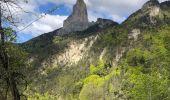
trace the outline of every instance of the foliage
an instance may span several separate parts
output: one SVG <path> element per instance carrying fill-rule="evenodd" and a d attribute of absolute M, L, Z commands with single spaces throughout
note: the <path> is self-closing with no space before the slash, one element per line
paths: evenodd
<path fill-rule="evenodd" d="M 116 87 L 114 87 L 111 83 L 112 79 L 113 81 L 114 79 L 119 77 L 121 72 L 120 71 L 119 67 L 113 67 L 113 68 L 109 70 L 111 71 L 110 72 L 106 74 L 108 75 L 102 76 L 97 75 L 97 73 L 90 73 L 93 74 L 84 79 L 83 83 L 83 87 L 80 93 L 79 98 L 81 100 L 93 100 L 95 99 L 100 100 L 107 99 L 109 100 L 114 97 L 114 94 L 111 93 L 114 93 L 116 91 Z M 107 66 L 107 64 L 106 64 L 102 62 L 103 63 L 99 62 L 101 63 L 97 65 L 99 66 Z M 118 81 L 118 80 L 119 79 L 115 80 Z M 98 67 L 100 68 L 102 67 Z M 94 71 L 93 69 L 92 71 Z"/>
<path fill-rule="evenodd" d="M 12 99 L 12 98 L 16 100 L 16 99 L 18 100 L 19 98 L 26 99 L 25 94 L 24 96 L 23 91 L 25 91 L 27 84 L 27 82 L 25 78 L 26 67 L 27 65 L 25 61 L 27 60 L 27 53 L 21 48 L 17 45 L 12 42 L 14 42 L 16 38 L 16 34 L 14 32 L 11 28 L 5 28 L 4 28 L 2 33 L 1 31 L 1 36 L 4 36 L 0 43 L 0 79 L 0 99 L 6 100 L 7 99 Z M 5 35 L 2 35 L 3 34 Z"/>
<path fill-rule="evenodd" d="M 128 96 L 126 97 L 132 100 L 169 100 L 170 98 L 169 94 L 170 94 L 169 88 L 170 88 L 169 83 L 170 85 L 169 74 L 169 52 L 168 48 L 169 48 L 167 44 L 169 44 L 167 39 L 169 36 L 169 31 L 170 31 L 169 27 L 165 25 L 158 31 L 154 31 L 146 32 L 143 37 L 144 37 L 142 41 L 138 42 L 137 46 L 135 48 L 131 49 L 128 51 L 124 60 L 123 66 L 127 66 L 126 69 L 125 75 L 123 79 L 124 85 L 124 93 Z"/>
<path fill-rule="evenodd" d="M 28 97 L 28 100 L 56 100 L 57 99 L 57 95 L 56 97 L 52 95 L 51 95 L 48 93 L 43 94 L 43 95 L 36 93 L 35 92 L 34 97 L 32 96 L 33 97 Z"/>
<path fill-rule="evenodd" d="M 9 97 L 10 93 L 8 93 L 9 84 L 6 83 L 6 79 L 8 78 L 8 73 L 11 73 L 13 77 L 14 77 L 19 89 L 22 94 L 23 90 L 24 92 L 27 85 L 26 79 L 25 78 L 26 68 L 27 64 L 25 62 L 27 59 L 27 53 L 25 52 L 19 47 L 11 43 L 7 43 L 6 46 L 9 56 L 10 54 L 9 61 L 9 69 L 7 70 L 2 67 L 2 65 L 0 65 L 0 70 L 1 68 L 0 73 L 0 84 L 4 84 L 5 85 L 1 85 L 0 94 L 6 92 Z M 4 97 L 7 94 L 3 94 Z"/>
<path fill-rule="evenodd" d="M 105 63 L 105 61 L 101 60 L 100 60 L 97 65 L 98 66 L 94 66 L 92 63 L 90 66 L 90 74 L 95 74 L 100 76 L 104 76 L 108 74 L 109 65 L 108 67 Z"/>
<path fill-rule="evenodd" d="M 128 72 L 126 72 L 126 75 L 127 79 L 126 79 L 124 84 L 127 86 L 125 87 L 127 90 L 126 92 L 129 97 L 128 98 L 132 100 L 160 100 L 164 98 L 166 100 L 168 100 L 167 96 L 169 95 L 170 91 L 167 90 L 169 81 L 167 77 L 163 75 L 160 74 L 158 70 L 152 69 L 152 71 L 151 72 L 146 74 L 142 73 L 142 71 L 140 67 L 138 68 L 129 68 Z"/>
<path fill-rule="evenodd" d="M 38 59 L 33 62 L 37 63 L 30 71 L 31 81 L 32 82 L 28 94 L 31 99 L 39 98 L 44 99 L 52 99 L 77 100 L 143 100 L 169 100 L 170 96 L 169 95 L 170 81 L 169 83 L 170 75 L 170 58 L 169 60 L 170 52 L 170 28 L 168 24 L 166 24 L 168 21 L 161 22 L 159 26 L 153 26 L 147 23 L 146 17 L 142 17 L 142 13 L 136 16 L 132 16 L 132 19 L 118 26 L 97 32 L 87 34 L 82 32 L 80 33 L 72 34 L 61 36 L 57 36 L 52 33 L 42 35 L 24 44 L 24 47 L 30 47 L 26 48 L 34 57 Z M 83 40 L 93 35 L 98 37 L 92 46 L 87 52 L 87 55 L 81 59 L 81 61 L 76 64 L 70 65 L 57 65 L 52 66 L 50 65 L 44 68 L 40 68 L 42 62 L 47 59 L 51 59 L 50 56 L 57 55 L 63 52 L 67 46 L 69 42 L 76 41 L 76 39 Z M 122 57 L 120 61 L 117 66 L 112 66 L 116 50 L 120 47 L 125 47 L 126 49 L 125 53 Z M 133 41 L 130 45 L 131 40 L 128 39 L 128 34 L 131 30 L 136 28 L 140 28 L 141 32 L 140 36 L 137 41 Z M 106 49 L 106 53 L 104 56 L 105 60 L 98 61 L 99 57 L 104 49 Z M 38 69 L 42 69 L 45 74 L 41 73 Z M 139 20 L 135 20 L 139 18 L 141 17 Z M 39 68 L 36 69 L 37 65 Z M 165 19 L 161 19 L 162 21 Z M 32 93 L 30 92 L 35 91 Z"/>
<path fill-rule="evenodd" d="M 127 58 L 127 63 L 131 66 L 136 66 L 145 65 L 150 58 L 150 54 L 146 49 L 145 51 L 140 49 L 131 49 L 130 51 L 129 49 L 129 53 L 128 51 L 126 58 L 127 56 L 126 60 Z"/>
<path fill-rule="evenodd" d="M 53 40 L 54 43 L 56 44 L 60 43 L 63 39 L 62 37 L 58 36 L 56 36 Z"/>

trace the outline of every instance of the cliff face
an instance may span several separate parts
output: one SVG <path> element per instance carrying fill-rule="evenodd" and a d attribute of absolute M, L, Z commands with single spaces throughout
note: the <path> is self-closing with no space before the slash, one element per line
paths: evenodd
<path fill-rule="evenodd" d="M 158 16 L 160 14 L 161 8 L 160 10 L 160 5 L 158 1 L 159 0 L 151 0 L 149 1 L 143 5 L 142 9 L 141 9 L 143 13 L 146 13 L 147 14 L 149 18 L 149 22 L 153 24 L 155 24 L 157 22 L 154 17 Z"/>
<path fill-rule="evenodd" d="M 85 0 L 77 0 L 76 4 L 74 5 L 72 14 L 64 21 L 63 29 L 67 32 L 82 31 L 88 28 L 89 24 L 88 19 L 88 15 L 86 5 L 84 1 Z"/>

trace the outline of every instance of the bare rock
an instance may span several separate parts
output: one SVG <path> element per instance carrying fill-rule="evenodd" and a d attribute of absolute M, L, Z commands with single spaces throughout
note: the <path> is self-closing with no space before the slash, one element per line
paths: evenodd
<path fill-rule="evenodd" d="M 74 5 L 72 14 L 64 21 L 63 29 L 66 33 L 67 32 L 82 31 L 88 28 L 89 24 L 88 19 L 87 8 L 85 3 L 84 0 L 77 0 L 76 4 Z"/>
<path fill-rule="evenodd" d="M 160 5 L 158 1 L 159 0 L 151 0 L 149 1 L 143 5 L 142 10 L 147 13 L 149 13 L 149 16 L 152 17 L 157 16 L 159 14 L 160 10 Z"/>
<path fill-rule="evenodd" d="M 155 17 L 159 15 L 161 11 L 160 6 L 160 4 L 158 0 L 150 0 L 144 4 L 141 10 L 148 15 L 149 15 L 149 19 L 150 23 L 154 24 L 158 22 L 157 21 L 156 22 Z"/>

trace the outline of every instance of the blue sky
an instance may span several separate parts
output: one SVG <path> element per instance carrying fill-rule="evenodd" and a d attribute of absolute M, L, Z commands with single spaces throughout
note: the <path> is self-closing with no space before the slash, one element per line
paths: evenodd
<path fill-rule="evenodd" d="M 41 14 L 41 13 L 45 13 L 50 9 L 57 7 L 59 8 L 52 13 L 50 13 L 50 15 L 57 16 L 57 15 L 64 16 L 69 16 L 71 12 L 71 9 L 70 9 L 63 4 L 58 5 L 54 3 L 49 2 L 49 3 L 41 5 L 38 7 L 38 10 L 34 10 L 37 12 Z M 35 35 L 35 36 L 31 33 L 33 32 L 23 32 L 21 31 L 18 36 L 17 38 L 17 42 L 21 43 L 29 40 L 37 36 L 39 35 Z M 35 21 L 37 18 L 39 17 L 35 18 Z M 34 21 L 33 19 L 32 21 Z M 26 23 L 25 25 L 27 25 Z"/>
<path fill-rule="evenodd" d="M 22 3 L 20 5 L 27 11 L 33 12 L 34 14 L 20 14 L 23 16 L 20 16 L 23 21 L 23 23 L 18 26 L 19 29 L 23 29 L 22 28 L 38 18 L 37 16 L 41 16 L 45 14 L 49 9 L 57 7 L 59 8 L 51 14 L 48 14 L 28 27 L 28 28 L 18 33 L 17 42 L 21 43 L 29 40 L 44 33 L 46 33 L 62 27 L 63 23 L 64 20 L 71 14 L 73 5 L 75 4 L 76 0 L 28 0 L 30 1 L 26 4 Z M 142 7 L 142 5 L 148 0 L 85 0 L 87 6 L 89 18 L 89 21 L 96 21 L 97 18 L 104 18 L 111 19 L 115 21 L 120 23 L 122 22 L 131 14 Z M 164 1 L 166 0 L 160 0 L 160 2 Z M 35 14 L 37 15 L 35 17 L 34 13 Z"/>
<path fill-rule="evenodd" d="M 48 2 L 48 3 L 38 6 L 38 9 L 34 10 L 37 12 L 41 14 L 42 13 L 46 13 L 49 9 L 57 7 L 60 8 L 56 10 L 52 13 L 50 13 L 50 15 L 57 16 L 57 15 L 64 16 L 69 16 L 71 14 L 72 10 L 72 9 L 64 4 L 59 4 L 59 5 L 54 3 Z M 27 41 L 36 36 L 38 35 L 33 36 L 35 35 L 32 35 L 32 32 L 19 32 L 22 33 L 18 35 L 17 42 L 23 42 Z M 112 19 L 111 16 L 110 16 L 103 14 L 104 15 L 100 15 L 105 18 Z M 98 12 L 94 12 L 94 14 L 96 13 Z"/>
<path fill-rule="evenodd" d="M 63 15 L 67 16 L 71 14 L 71 9 L 70 9 L 63 4 L 58 5 L 54 3 L 49 2 L 49 3 L 42 5 L 41 5 L 37 8 L 40 10 L 37 10 L 41 13 L 47 12 L 47 10 L 53 8 L 57 7 L 60 9 L 58 9 L 52 13 L 50 14 L 53 15 L 62 15 L 63 17 Z"/>

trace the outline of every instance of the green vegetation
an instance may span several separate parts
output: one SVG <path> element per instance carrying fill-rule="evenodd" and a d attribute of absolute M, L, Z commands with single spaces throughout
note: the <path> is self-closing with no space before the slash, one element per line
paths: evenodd
<path fill-rule="evenodd" d="M 157 68 L 153 69 L 152 70 L 152 71 L 148 73 L 143 73 L 143 69 L 140 67 L 136 68 L 129 68 L 127 73 L 126 71 L 126 77 L 128 77 L 125 81 L 125 86 L 126 90 L 125 93 L 128 97 L 129 99 L 134 100 L 163 100 L 169 100 L 169 96 L 168 96 L 170 92 L 168 89 L 169 87 L 169 81 L 167 77 L 167 76 L 160 74 L 159 70 L 155 69 Z"/>
<path fill-rule="evenodd" d="M 107 69 L 111 71 L 105 76 L 101 76 L 97 75 L 99 73 L 94 73 L 83 80 L 83 87 L 80 93 L 79 98 L 81 100 L 95 100 L 93 99 L 101 100 L 105 99 L 110 100 L 112 99 L 114 95 L 111 93 L 114 93 L 115 92 L 117 87 L 114 87 L 111 83 L 114 79 L 115 78 L 121 77 L 120 76 L 120 70 L 117 68 L 113 67 L 112 69 Z M 105 73 L 105 70 L 104 72 L 102 68 L 101 70 L 101 66 L 105 67 L 108 65 L 101 63 L 99 65 L 94 68 L 98 68 Z M 119 79 L 116 79 L 116 81 L 119 81 Z M 93 68 L 92 71 L 94 70 Z"/>
<path fill-rule="evenodd" d="M 121 99 L 138 100 L 169 100 L 169 96 L 170 92 L 169 89 L 170 79 L 170 69 L 169 65 L 170 59 L 169 60 L 170 52 L 170 30 L 169 25 L 164 25 L 158 29 L 160 30 L 154 29 L 156 28 L 144 30 L 139 39 L 134 43 L 131 46 L 125 53 L 121 60 L 119 62 L 117 67 L 110 64 L 110 59 L 114 56 L 115 48 L 118 48 L 120 46 L 125 47 L 129 47 L 128 43 L 132 41 L 127 39 L 127 31 L 123 31 L 122 27 L 110 29 L 103 31 L 103 33 L 99 34 L 99 39 L 93 44 L 95 44 L 89 53 L 94 56 L 90 58 L 95 58 L 101 53 L 98 48 L 105 47 L 107 51 L 105 56 L 106 60 L 98 60 L 94 59 L 92 64 L 87 63 L 88 59 L 83 59 L 77 64 L 70 66 L 63 66 L 55 65 L 58 67 L 52 67 L 46 68 L 46 75 L 36 74 L 30 81 L 30 87 L 26 92 L 30 100 L 34 99 L 41 100 L 47 100 L 49 99 L 54 100 L 58 99 L 71 100 L 95 100 L 93 99 L 102 100 L 117 100 Z M 59 45 L 64 41 L 61 37 L 56 37 L 55 43 Z M 120 33 L 115 36 L 115 32 Z M 108 32 L 105 35 L 104 32 Z M 33 78 L 34 82 L 31 81 Z M 96 52 L 95 54 L 92 52 Z M 39 78 L 35 78 L 36 76 Z M 114 53 L 111 55 L 109 54 Z M 112 46 L 115 45 L 115 47 Z"/>
<path fill-rule="evenodd" d="M 97 29 L 94 25 L 95 31 L 89 29 L 82 32 L 78 32 L 67 35 L 60 36 L 56 36 L 52 33 L 42 35 L 21 45 L 29 52 L 31 57 L 34 57 L 33 66 L 28 68 L 28 75 L 29 85 L 25 93 L 28 97 L 29 100 L 170 100 L 170 36 L 169 9 L 165 8 L 161 12 L 161 13 L 156 19 L 158 22 L 158 24 L 152 25 L 148 22 L 147 16 L 143 16 L 140 10 L 133 15 L 129 17 L 129 19 L 122 24 L 117 26 L 111 27 L 104 30 L 96 31 Z M 87 50 L 81 59 L 78 63 L 68 64 L 61 64 L 55 63 L 55 65 L 50 64 L 52 59 L 53 55 L 57 56 L 65 52 L 69 47 L 68 43 L 72 42 L 87 41 L 84 46 L 87 47 L 91 44 L 90 40 L 94 40 L 91 47 Z M 141 33 L 136 41 L 132 39 L 128 39 L 128 35 L 130 34 L 133 29 L 140 29 Z M 48 62 L 46 66 L 41 67 L 42 63 L 44 64 L 44 60 Z M 116 57 L 117 59 L 121 56 L 119 62 L 116 62 Z M 125 52 L 121 53 L 125 47 Z M 95 41 L 95 38 L 88 38 L 91 37 L 97 37 Z M 101 58 L 99 57 L 104 56 Z"/>
<path fill-rule="evenodd" d="M 127 52 L 126 57 L 122 62 L 123 66 L 127 66 L 127 70 L 125 73 L 124 85 L 125 93 L 129 99 L 134 100 L 169 100 L 170 98 L 170 93 L 169 86 L 170 88 L 169 71 L 169 50 L 167 46 L 167 38 L 168 38 L 170 34 L 170 30 L 169 26 L 163 26 L 160 31 L 151 32 L 147 31 L 144 35 L 144 39 L 136 44 L 135 49 L 132 49 Z"/>
<path fill-rule="evenodd" d="M 27 84 L 26 77 L 26 69 L 28 66 L 25 61 L 27 60 L 27 53 L 20 47 L 13 43 L 11 42 L 15 41 L 16 37 L 15 39 L 16 36 L 10 28 L 5 28 L 7 29 L 3 29 L 4 34 L 5 38 L 4 42 L 0 41 L 0 99 L 2 100 L 19 100 L 20 98 L 24 100 L 25 99 L 26 99 L 24 94 L 22 93 L 25 91 Z M 18 99 L 16 97 L 17 94 Z"/>

